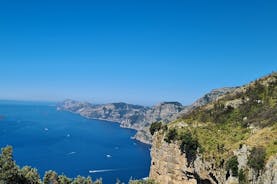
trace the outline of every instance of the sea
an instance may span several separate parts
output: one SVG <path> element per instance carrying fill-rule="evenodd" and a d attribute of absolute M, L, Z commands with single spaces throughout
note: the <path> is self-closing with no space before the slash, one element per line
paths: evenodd
<path fill-rule="evenodd" d="M 79 175 L 84 176 L 91 176 L 93 180 L 102 178 L 104 184 L 113 184 L 118 179 L 123 182 L 128 183 L 129 179 L 140 179 L 148 176 L 150 164 L 150 146 L 131 139 L 135 132 L 134 130 L 120 128 L 119 123 L 88 119 L 75 114 L 63 111 L 58 111 L 55 103 L 45 102 L 5 101 L 0 101 L 0 147 L 12 145 L 14 153 L 14 159 L 18 165 L 22 167 L 26 165 L 37 168 L 42 178 L 46 170 L 53 170 L 60 174 L 64 174 L 71 178 Z"/>

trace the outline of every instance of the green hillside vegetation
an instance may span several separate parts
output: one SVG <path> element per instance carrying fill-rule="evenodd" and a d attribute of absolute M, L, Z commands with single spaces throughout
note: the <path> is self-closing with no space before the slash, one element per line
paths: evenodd
<path fill-rule="evenodd" d="M 197 108 L 190 113 L 185 115 L 181 118 L 173 122 L 168 125 L 168 130 L 163 131 L 165 142 L 175 142 L 179 143 L 181 151 L 188 153 L 192 158 L 196 154 L 196 150 L 200 152 L 204 159 L 215 160 L 217 166 L 221 167 L 226 166 L 226 160 L 230 159 L 233 155 L 233 151 L 239 148 L 244 144 L 248 145 L 254 150 L 258 150 L 264 153 L 264 159 L 259 160 L 260 163 L 248 163 L 253 169 L 261 169 L 264 162 L 277 152 L 277 72 L 255 81 L 238 89 L 234 92 L 226 95 L 220 98 L 215 102 L 202 107 Z M 238 171 L 235 171 L 234 175 L 238 175 Z M 255 162 L 256 158 L 249 159 Z M 236 168 L 233 164 L 231 169 Z M 251 154 L 253 157 L 258 154 Z"/>
<path fill-rule="evenodd" d="M 6 146 L 8 147 L 2 148 L 2 152 L 0 155 L 0 184 L 102 184 L 102 180 L 100 179 L 93 181 L 91 177 L 85 177 L 79 176 L 75 178 L 69 178 L 66 176 L 62 174 L 63 175 L 59 175 L 54 171 L 46 171 L 42 180 L 36 169 L 29 166 L 25 166 L 21 168 L 17 165 L 13 159 L 13 151 L 11 146 Z M 154 181 L 150 180 L 130 180 L 129 184 L 155 184 Z M 114 182 L 117 184 L 122 184 L 120 181 Z"/>

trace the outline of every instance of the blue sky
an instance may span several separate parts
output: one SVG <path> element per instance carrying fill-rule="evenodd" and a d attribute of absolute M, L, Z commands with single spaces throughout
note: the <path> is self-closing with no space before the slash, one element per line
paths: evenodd
<path fill-rule="evenodd" d="M 188 104 L 212 89 L 221 87 L 242 85 L 261 76 L 277 70 L 277 2 L 273 0 L 247 1 L 236 0 L 186 1 L 176 0 L 160 1 L 144 0 L 108 1 L 104 0 L 98 1 L 62 1 L 58 0 L 38 1 L 25 1 L 1 0 L 0 8 L 0 99 L 41 100 L 59 101 L 68 98 L 91 101 L 97 103 L 124 101 L 125 102 L 150 105 L 162 101 L 179 101 L 184 104 Z"/>

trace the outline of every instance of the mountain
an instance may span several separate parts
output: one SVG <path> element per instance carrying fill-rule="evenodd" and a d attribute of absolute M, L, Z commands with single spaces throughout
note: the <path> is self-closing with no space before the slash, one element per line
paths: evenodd
<path fill-rule="evenodd" d="M 57 110 L 64 110 L 79 114 L 84 117 L 94 119 L 105 120 L 113 122 L 119 122 L 121 127 L 134 129 L 143 132 L 140 136 L 136 138 L 145 143 L 150 143 L 151 136 L 147 134 L 151 123 L 157 121 L 170 122 L 175 114 L 183 110 L 184 108 L 181 103 L 175 102 L 164 102 L 156 105 L 152 107 L 147 107 L 138 105 L 134 105 L 125 103 L 113 103 L 97 105 L 90 104 L 86 102 L 80 102 L 68 99 L 58 105 Z M 148 127 L 146 132 L 142 131 L 144 127 Z"/>
<path fill-rule="evenodd" d="M 239 184 L 237 183 L 245 184 L 249 183 L 256 184 L 268 184 L 277 183 L 277 73 L 273 73 L 269 75 L 247 84 L 225 94 L 215 100 L 203 105 L 209 100 L 199 100 L 196 104 L 203 104 L 184 114 L 178 119 L 168 124 L 152 124 L 151 129 L 155 130 L 153 138 L 153 142 L 151 150 L 151 161 L 150 178 L 155 180 L 161 184 L 193 184 L 197 183 L 204 184 Z"/>
<path fill-rule="evenodd" d="M 178 102 L 163 102 L 153 106 L 149 107 L 124 103 L 120 103 L 98 104 L 96 105 L 85 102 L 80 102 L 73 100 L 68 99 L 57 105 L 57 110 L 63 110 L 78 114 L 82 116 L 87 118 L 104 120 L 121 123 L 120 124 L 121 127 L 134 129 L 138 131 L 134 137 L 134 138 L 138 140 L 147 144 L 151 144 L 152 140 L 152 137 L 149 131 L 149 128 L 152 122 L 161 121 L 167 123 L 176 119 L 182 115 L 190 111 L 195 108 L 205 104 L 212 101 L 225 94 L 235 90 L 237 88 L 223 88 L 214 90 L 198 100 L 190 106 L 184 106 Z"/>

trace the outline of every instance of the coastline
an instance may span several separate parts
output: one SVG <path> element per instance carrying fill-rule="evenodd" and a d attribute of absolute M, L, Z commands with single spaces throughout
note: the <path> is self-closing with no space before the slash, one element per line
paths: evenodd
<path fill-rule="evenodd" d="M 140 130 L 140 129 L 135 128 L 131 127 L 123 126 L 124 125 L 120 122 L 106 119 L 100 118 L 94 118 L 87 116 L 82 115 L 79 113 L 73 111 L 67 110 L 62 109 L 57 106 L 56 110 L 59 111 L 64 111 L 72 113 L 78 115 L 87 119 L 96 120 L 105 121 L 111 123 L 115 123 L 119 124 L 120 127 L 126 129 L 134 130 L 135 131 L 135 135 L 134 135 L 129 139 L 131 139 L 135 140 L 139 142 L 147 145 L 150 146 L 152 145 L 151 142 L 148 141 L 144 139 L 142 139 L 138 137 L 137 136 L 137 135 Z"/>

